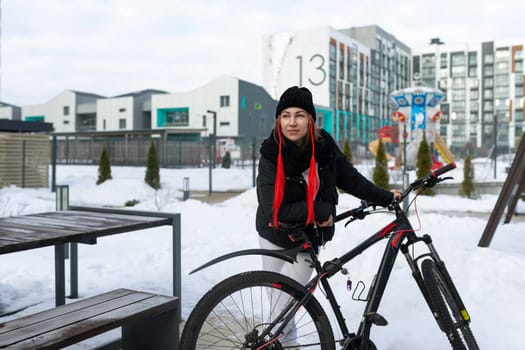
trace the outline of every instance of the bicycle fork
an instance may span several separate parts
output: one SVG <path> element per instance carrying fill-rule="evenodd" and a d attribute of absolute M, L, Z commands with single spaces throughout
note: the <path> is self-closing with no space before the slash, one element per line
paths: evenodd
<path fill-rule="evenodd" d="M 445 266 L 433 244 L 430 236 L 426 234 L 421 237 L 418 237 L 414 234 L 410 235 L 407 243 L 400 246 L 400 248 L 407 261 L 413 276 L 433 315 L 435 315 L 434 307 L 430 299 L 429 294 L 424 283 L 422 275 L 419 267 L 417 261 L 425 257 L 430 257 L 434 262 L 436 267 L 440 273 L 449 289 L 454 299 L 461 311 L 461 314 L 465 322 L 470 322 L 470 317 L 462 300 Z M 429 252 L 414 258 L 409 254 L 409 246 L 421 241 L 425 243 Z"/>

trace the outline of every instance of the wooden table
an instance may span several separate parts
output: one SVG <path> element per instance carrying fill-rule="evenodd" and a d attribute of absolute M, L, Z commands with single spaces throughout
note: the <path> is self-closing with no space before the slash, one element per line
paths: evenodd
<path fill-rule="evenodd" d="M 50 246 L 55 246 L 55 290 L 56 306 L 65 304 L 65 243 L 73 243 L 76 248 L 76 243 L 97 244 L 97 238 L 127 232 L 166 225 L 171 225 L 173 229 L 173 295 L 180 297 L 181 292 L 180 235 L 180 214 L 171 214 L 109 209 L 105 208 L 71 207 L 70 210 L 0 218 L 0 254 L 4 254 Z M 76 279 L 76 272 L 72 268 L 71 279 Z"/>

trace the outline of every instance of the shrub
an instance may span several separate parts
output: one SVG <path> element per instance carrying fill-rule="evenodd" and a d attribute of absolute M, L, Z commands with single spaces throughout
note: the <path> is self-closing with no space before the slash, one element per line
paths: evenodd
<path fill-rule="evenodd" d="M 376 154 L 375 162 L 375 166 L 373 172 L 373 181 L 377 186 L 386 190 L 390 189 L 389 181 L 388 166 L 384 144 L 380 138 Z"/>
<path fill-rule="evenodd" d="M 417 157 L 416 170 L 416 175 L 418 179 L 425 176 L 431 171 L 432 159 L 431 151 L 428 142 L 427 142 L 425 133 L 423 130 L 423 137 L 418 149 Z M 420 194 L 427 195 L 434 195 L 433 189 L 427 189 Z"/>
<path fill-rule="evenodd" d="M 160 176 L 158 160 L 154 143 L 155 142 L 151 141 L 147 156 L 147 167 L 145 177 L 145 182 L 150 186 L 156 190 L 160 189 Z"/>
<path fill-rule="evenodd" d="M 128 207 L 132 207 L 139 203 L 141 201 L 134 199 L 130 200 L 129 200 L 125 202 L 125 206 Z"/>
<path fill-rule="evenodd" d="M 350 143 L 348 139 L 345 139 L 343 146 L 343 153 L 348 161 L 349 162 L 352 164 L 353 164 L 353 159 L 351 150 L 350 145 Z"/>
<path fill-rule="evenodd" d="M 474 180 L 474 168 L 472 165 L 472 157 L 468 153 L 464 161 L 464 175 L 459 192 L 460 195 L 469 198 L 475 198 L 475 188 L 473 180 Z"/>
<path fill-rule="evenodd" d="M 110 161 L 108 153 L 105 145 L 104 144 L 102 151 L 99 162 L 98 174 L 98 178 L 96 184 L 98 185 L 106 181 L 107 180 L 112 179 Z"/>

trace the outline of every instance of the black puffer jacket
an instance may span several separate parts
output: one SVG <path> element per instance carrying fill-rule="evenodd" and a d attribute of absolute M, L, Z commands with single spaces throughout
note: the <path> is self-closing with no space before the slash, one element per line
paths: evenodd
<path fill-rule="evenodd" d="M 315 142 L 315 156 L 318 166 L 320 185 L 314 204 L 315 218 L 318 222 L 326 221 L 331 214 L 335 217 L 338 196 L 337 187 L 357 197 L 386 206 L 393 200 L 393 194 L 376 186 L 359 173 L 346 159 L 331 136 L 325 131 L 321 129 L 321 139 Z M 303 227 L 307 216 L 306 191 L 306 182 L 302 174 L 308 169 L 311 155 L 311 148 L 301 149 L 294 144 L 283 138 L 283 144 L 282 151 L 286 181 L 284 198 L 278 216 L 279 222 L 291 227 Z M 258 207 L 256 217 L 256 228 L 260 236 L 281 247 L 286 248 L 294 247 L 297 243 L 290 240 L 288 233 L 283 230 L 276 230 L 271 226 L 273 209 L 274 186 L 276 175 L 276 168 L 278 152 L 278 144 L 272 134 L 262 143 L 260 151 L 261 155 L 258 170 L 257 185 Z M 325 227 L 322 231 L 322 237 L 318 237 L 314 230 L 306 228 L 313 245 L 321 245 L 333 237 L 333 227 Z"/>

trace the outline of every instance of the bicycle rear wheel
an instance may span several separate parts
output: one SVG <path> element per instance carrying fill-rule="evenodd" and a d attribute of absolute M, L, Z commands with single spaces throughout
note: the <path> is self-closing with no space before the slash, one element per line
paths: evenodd
<path fill-rule="evenodd" d="M 328 318 L 317 300 L 312 295 L 304 306 L 297 310 L 295 316 L 279 335 L 274 333 L 282 324 L 283 319 L 277 319 L 283 308 L 291 303 L 296 303 L 309 292 L 294 280 L 276 273 L 263 271 L 251 271 L 232 276 L 213 287 L 197 304 L 190 315 L 184 327 L 181 339 L 181 349 L 188 350 L 221 349 L 277 349 L 306 349 L 335 350 L 334 336 Z"/>
<path fill-rule="evenodd" d="M 440 328 L 446 335 L 451 344 L 453 349 L 458 349 L 479 350 L 479 347 L 469 326 L 470 319 L 466 311 L 462 306 L 462 302 L 456 299 L 451 291 L 455 287 L 449 286 L 442 274 L 431 259 L 427 259 L 423 261 L 421 266 L 424 282 L 429 293 L 430 299 L 433 305 L 434 316 Z"/>

